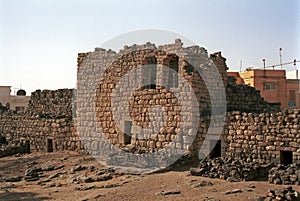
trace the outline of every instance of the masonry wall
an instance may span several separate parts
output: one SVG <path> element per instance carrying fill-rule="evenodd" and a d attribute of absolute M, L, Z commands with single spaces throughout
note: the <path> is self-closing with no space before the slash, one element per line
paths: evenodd
<path fill-rule="evenodd" d="M 242 85 L 236 84 L 236 80 L 235 77 L 233 77 L 229 76 L 228 79 L 226 91 L 227 97 L 227 111 L 232 111 L 249 112 L 260 113 L 266 111 L 280 111 L 280 103 L 270 103 L 264 100 L 264 98 L 260 96 L 260 91 L 255 89 L 255 88 L 247 85 L 241 84 Z"/>
<path fill-rule="evenodd" d="M 211 141 L 221 140 L 222 156 L 229 155 L 245 154 L 246 158 L 250 160 L 262 159 L 267 161 L 277 157 L 281 149 L 287 149 L 293 152 L 296 159 L 299 145 L 297 140 L 298 135 L 297 118 L 296 113 L 266 113 L 278 110 L 278 105 L 273 105 L 266 102 L 253 87 L 236 85 L 234 80 L 226 75 L 226 59 L 222 57 L 220 52 L 208 56 L 207 51 L 203 48 L 196 46 L 184 48 L 180 40 L 176 40 L 174 44 L 166 45 L 157 47 L 153 44 L 149 43 L 139 46 L 127 46 L 118 53 L 98 48 L 93 52 L 78 54 L 78 82 L 82 88 L 75 94 L 77 98 L 73 99 L 75 92 L 71 89 L 62 89 L 53 91 L 47 90 L 32 93 L 28 108 L 23 112 L 6 111 L 0 114 L 0 134 L 10 142 L 18 141 L 29 142 L 31 151 L 51 151 L 68 150 L 91 149 L 100 145 L 105 139 L 124 150 L 139 153 L 157 151 L 173 143 L 172 145 L 184 149 L 192 144 L 187 151 L 192 154 L 198 152 L 206 137 L 209 126 L 218 127 L 223 127 L 223 120 L 221 115 L 214 115 L 221 120 L 211 125 L 211 111 L 210 98 L 207 85 L 213 86 L 211 90 L 217 90 L 219 86 L 211 68 L 211 64 L 207 57 L 211 58 L 220 74 L 226 89 L 227 108 L 229 112 L 223 135 L 209 135 Z M 145 88 L 139 87 L 149 76 L 149 72 L 140 75 L 142 79 L 133 86 L 131 81 L 122 84 L 123 88 L 118 95 L 120 102 L 116 105 L 112 105 L 112 93 L 121 77 L 140 66 L 151 64 L 155 61 L 158 66 L 168 66 L 176 60 L 179 74 L 189 82 L 199 104 L 198 109 L 201 115 L 196 137 L 190 136 L 191 129 L 182 129 L 177 125 L 181 120 L 181 113 L 192 111 L 193 107 L 185 101 L 191 94 L 181 94 L 178 99 L 170 92 L 187 86 L 183 83 L 172 84 L 170 88 L 150 85 Z M 153 138 L 139 139 L 140 127 L 150 123 L 149 110 L 153 105 L 160 105 L 166 110 L 167 120 L 165 127 Z M 206 84 L 195 68 L 186 61 L 192 59 L 197 64 L 203 64 L 200 69 L 209 78 Z M 163 70 L 157 70 L 156 75 L 157 82 L 162 85 L 166 85 L 166 79 L 169 75 Z M 113 116 L 113 112 L 122 111 L 129 106 L 130 116 L 124 118 L 120 112 Z M 91 135 L 98 129 L 102 129 L 103 133 L 100 137 Z M 125 97 L 130 97 L 130 104 L 125 106 L 122 102 Z M 132 134 L 131 138 L 124 134 L 124 130 Z M 196 58 L 188 58 L 183 55 L 194 55 Z M 130 90 L 134 87 L 138 89 L 132 94 Z M 162 123 L 162 119 L 156 118 L 155 122 Z M 191 119 L 187 118 L 183 121 L 188 124 Z M 78 127 L 80 127 L 81 136 L 78 136 Z M 277 121 L 271 121 L 272 117 L 277 117 Z M 211 150 L 209 143 L 206 148 Z M 102 79 L 96 80 L 97 75 Z M 217 108 L 225 105 L 219 104 Z M 98 122 L 98 127 L 94 122 Z"/>
<path fill-rule="evenodd" d="M 42 91 L 38 90 L 32 93 L 31 99 L 28 108 L 24 111 L 17 112 L 15 111 L 7 111 L 0 114 L 0 133 L 9 143 L 8 147 L 13 144 L 24 144 L 29 143 L 30 151 L 58 151 L 70 149 L 74 150 L 79 149 L 81 145 L 79 139 L 76 134 L 74 123 L 72 117 L 72 99 L 73 89 L 60 89 L 54 91 L 46 90 Z M 2 150 L 6 149 L 4 145 L 2 145 Z"/>
<path fill-rule="evenodd" d="M 300 128 L 299 124 L 300 116 L 300 109 L 290 109 L 275 113 L 243 113 L 235 111 L 228 113 L 226 126 L 224 132 L 224 136 L 226 140 L 226 153 L 231 156 L 237 158 L 241 157 L 248 161 L 255 161 L 263 163 L 267 162 L 281 162 L 285 157 L 281 155 L 283 151 L 290 151 L 293 157 L 293 162 L 300 162 Z"/>
<path fill-rule="evenodd" d="M 253 87 L 236 85 L 234 81 L 227 77 L 226 70 L 227 70 L 226 59 L 222 57 L 220 52 L 215 53 L 208 56 L 207 51 L 203 48 L 196 46 L 184 48 L 179 40 L 176 40 L 174 44 L 165 45 L 157 47 L 153 44 L 149 43 L 139 46 L 135 45 L 131 46 L 127 46 L 118 53 L 96 48 L 94 52 L 84 53 L 78 55 L 78 82 L 82 87 L 77 98 L 78 103 L 77 105 L 80 115 L 76 117 L 82 125 L 90 125 L 88 126 L 83 126 L 81 132 L 83 139 L 87 139 L 85 146 L 89 149 L 94 146 L 102 146 L 101 141 L 108 140 L 110 144 L 113 144 L 125 150 L 140 153 L 157 151 L 169 145 L 184 149 L 192 144 L 188 150 L 191 153 L 198 153 L 207 135 L 209 127 L 218 128 L 223 127 L 223 122 L 222 115 L 214 114 L 214 118 L 219 119 L 219 121 L 211 122 L 211 109 L 210 98 L 207 86 L 214 86 L 213 91 L 220 87 L 218 81 L 209 65 L 208 57 L 212 60 L 221 76 L 221 79 L 226 88 L 227 102 L 227 111 L 233 111 L 252 112 L 275 111 L 279 110 L 279 105 L 272 105 L 265 101 Z M 182 129 L 177 125 L 180 120 L 180 112 L 187 112 L 191 111 L 191 105 L 185 105 L 184 99 L 176 99 L 172 93 L 168 89 L 157 86 L 151 89 L 138 87 L 144 80 L 136 82 L 126 82 L 122 83 L 123 88 L 118 97 L 124 97 L 124 99 L 131 95 L 130 105 L 122 103 L 123 99 L 121 98 L 119 104 L 112 106 L 112 92 L 116 87 L 121 77 L 125 77 L 126 73 L 148 64 L 148 59 L 153 58 L 158 66 L 170 66 L 170 62 L 175 56 L 178 56 L 178 73 L 186 79 L 192 87 L 193 91 L 196 95 L 199 106 L 199 111 L 201 115 L 196 137 L 190 135 L 193 129 Z M 141 127 L 147 126 L 149 122 L 149 108 L 156 105 L 162 105 L 167 112 L 167 116 L 168 122 L 164 129 L 160 130 L 154 138 L 149 138 L 149 132 L 140 137 L 141 131 Z M 88 143 L 95 132 L 93 128 L 98 126 L 90 122 L 94 117 L 89 114 L 94 111 L 97 115 L 97 119 L 106 139 L 100 140 L 100 144 L 94 145 Z M 217 133 L 212 133 L 209 137 L 209 143 L 204 146 L 203 150 L 211 150 L 214 144 L 210 142 L 221 140 L 221 155 L 226 156 L 227 141 L 225 136 Z M 158 70 L 155 74 L 158 83 L 164 86 L 169 76 L 162 71 Z M 192 66 L 186 61 L 195 60 L 195 66 L 199 65 L 202 73 L 209 78 L 205 82 Z M 126 109 L 122 107 L 130 107 L 130 116 L 113 115 L 113 111 L 122 111 Z M 151 73 L 138 72 L 141 77 L 147 79 Z M 153 120 L 160 125 L 163 121 L 158 118 Z M 91 95 L 91 88 L 97 90 L 96 95 Z M 180 94 L 181 98 L 190 97 L 190 94 Z M 179 83 L 177 87 L 179 90 L 186 86 Z M 139 89 L 133 94 L 130 94 L 133 88 Z M 130 133 L 131 137 L 126 136 L 123 131 Z M 102 76 L 102 79 L 97 80 L 94 76 Z M 179 102 L 183 103 L 183 107 L 179 107 Z M 189 120 L 185 120 L 185 124 L 190 124 Z M 130 125 L 128 131 L 126 124 Z M 106 70 L 102 75 L 101 70 Z M 173 86 L 172 91 L 177 90 Z M 221 103 L 219 107 L 225 107 Z"/>
<path fill-rule="evenodd" d="M 184 47 L 180 40 L 176 40 L 174 44 L 165 45 L 157 47 L 153 44 L 127 46 L 118 53 L 97 48 L 94 52 L 79 54 L 78 63 L 78 83 L 80 87 L 77 98 L 77 121 L 84 125 L 91 125 L 90 127 L 86 126 L 80 130 L 81 135 L 89 140 L 94 134 L 93 128 L 98 126 L 90 123 L 90 119 L 94 118 L 89 112 L 96 112 L 96 120 L 103 131 L 105 137 L 109 142 L 126 150 L 130 149 L 139 152 L 147 152 L 156 151 L 167 146 L 175 139 L 174 146 L 180 149 L 188 149 L 194 138 L 189 134 L 193 132 L 193 128 L 180 128 L 181 114 L 193 111 L 194 106 L 186 101 L 191 97 L 191 93 L 195 94 L 196 100 L 199 104 L 197 109 L 202 114 L 209 115 L 211 108 L 208 86 L 210 86 L 210 92 L 217 91 L 220 87 L 216 74 L 220 73 L 221 77 L 220 81 L 226 86 L 227 79 L 225 58 L 222 57 L 220 52 L 209 56 L 206 50 L 198 46 Z M 144 65 L 151 64 L 163 67 L 167 66 L 171 67 L 171 63 L 176 59 L 178 74 L 188 81 L 187 85 L 179 80 L 176 85 L 172 83 L 167 83 L 171 73 L 158 68 L 155 73 L 157 86 L 143 87 L 153 72 L 137 71 L 137 76 L 121 83 L 122 89 L 117 91 L 116 97 L 120 99 L 117 105 L 112 105 L 112 92 L 116 87 L 121 78 L 126 76 L 126 73 L 135 70 Z M 167 118 L 167 122 L 163 129 L 159 131 L 157 136 L 152 138 L 148 136 L 155 133 L 148 132 L 143 133 L 143 140 L 140 135 L 141 131 L 140 127 L 146 127 L 149 123 L 149 109 L 156 105 L 161 105 L 166 112 Z M 197 138 L 194 142 L 194 146 L 191 148 L 193 152 L 200 147 L 206 134 L 206 124 L 208 122 L 204 116 L 199 124 L 198 130 L 196 130 Z M 130 116 L 121 116 L 124 114 L 114 115 L 113 111 L 123 111 L 130 106 Z M 126 100 L 130 94 L 133 88 L 137 89 L 130 100 L 130 105 L 126 104 Z M 130 130 L 131 138 L 124 134 L 123 130 L 126 130 L 126 124 L 130 124 Z M 193 117 L 184 119 L 184 124 L 192 124 Z M 164 124 L 164 119 L 158 118 L 153 121 L 160 125 Z M 223 104 L 217 101 L 216 107 L 220 109 L 224 109 Z M 202 74 L 201 77 L 195 69 L 194 66 L 198 66 Z M 177 99 L 172 92 L 180 91 L 180 95 Z M 90 94 L 92 89 L 96 89 L 96 94 Z M 191 85 L 192 92 L 186 92 Z M 99 80 L 95 79 L 96 76 L 102 76 Z M 212 64 L 216 65 L 217 69 L 213 69 Z M 209 79 L 204 81 L 202 75 Z M 168 84 L 173 84 L 169 89 Z M 193 65 L 188 62 L 193 61 Z M 134 83 L 133 79 L 138 79 Z M 209 59 L 211 57 L 213 64 Z M 222 94 L 214 94 L 217 96 Z M 101 75 L 101 70 L 104 71 Z"/>

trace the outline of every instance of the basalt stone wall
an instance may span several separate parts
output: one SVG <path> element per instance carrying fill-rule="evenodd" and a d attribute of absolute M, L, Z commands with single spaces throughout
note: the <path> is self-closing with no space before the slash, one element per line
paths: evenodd
<path fill-rule="evenodd" d="M 273 103 L 269 103 L 263 99 L 264 98 L 260 96 L 260 91 L 255 89 L 256 88 L 246 85 L 237 85 L 235 81 L 235 78 L 229 76 L 228 79 L 226 91 L 227 97 L 227 111 L 236 111 L 245 112 L 260 113 L 266 111 L 280 111 L 280 103 L 278 104 Z"/>
<path fill-rule="evenodd" d="M 29 102 L 28 108 L 26 112 L 27 113 L 31 115 L 39 115 L 39 117 L 48 118 L 67 118 L 72 119 L 72 102 L 74 94 L 74 90 L 72 89 L 60 89 L 56 90 L 37 90 L 31 94 L 31 98 Z"/>
<path fill-rule="evenodd" d="M 81 132 L 88 141 L 84 142 L 89 150 L 92 146 L 101 146 L 101 139 L 98 145 L 89 144 L 90 135 L 94 132 L 93 128 L 97 126 L 91 122 L 90 112 L 96 113 L 96 120 L 104 133 L 103 137 L 108 139 L 109 143 L 120 147 L 125 150 L 137 150 L 137 152 L 149 152 L 156 151 L 169 145 L 181 148 L 189 147 L 190 153 L 197 153 L 207 136 L 208 126 L 215 128 L 223 127 L 223 120 L 221 115 L 214 115 L 219 121 L 211 123 L 211 104 L 208 86 L 214 86 L 213 91 L 220 87 L 220 83 L 211 67 L 211 61 L 216 66 L 226 90 L 227 100 L 227 111 L 251 112 L 256 113 L 266 111 L 278 111 L 279 107 L 264 101 L 259 92 L 252 87 L 236 85 L 232 78 L 228 78 L 226 72 L 226 59 L 222 57 L 220 52 L 208 55 L 206 50 L 198 46 L 184 47 L 180 40 L 176 40 L 174 44 L 165 45 L 157 47 L 153 44 L 126 46 L 118 53 L 113 51 L 96 48 L 94 52 L 82 53 L 78 54 L 78 82 L 82 87 L 78 97 L 78 120 L 83 125 L 90 125 L 82 128 Z M 180 82 L 176 84 L 168 82 L 170 74 L 158 69 L 154 73 L 149 71 L 138 71 L 136 77 L 140 76 L 146 78 L 135 82 L 131 81 L 123 82 L 118 96 L 119 102 L 112 104 L 112 93 L 116 88 L 118 83 L 127 73 L 148 64 L 152 64 L 174 68 L 191 86 L 199 104 L 200 119 L 196 137 L 190 135 L 192 129 L 180 129 L 178 123 L 181 119 L 180 113 L 194 111 L 193 106 L 184 99 L 192 96 L 186 92 L 180 95 L 185 98 L 178 100 L 172 92 L 188 87 Z M 167 113 L 167 122 L 165 127 L 154 137 L 150 138 L 147 132 L 141 140 L 141 127 L 145 127 L 150 123 L 149 110 L 154 105 L 161 105 Z M 204 149 L 211 150 L 214 145 L 214 141 L 221 140 L 221 156 L 226 154 L 225 149 L 227 145 L 226 136 L 216 133 L 208 136 L 211 143 L 206 144 Z M 128 106 L 130 113 L 126 119 L 121 115 L 126 112 L 122 101 L 131 96 Z M 158 86 L 138 87 L 140 83 L 147 83 L 154 75 Z M 153 121 L 158 124 L 162 124 L 163 118 L 158 117 Z M 95 92 L 94 97 L 89 96 L 91 87 Z M 193 65 L 200 67 L 201 76 L 196 70 Z M 104 77 L 95 82 L 95 76 Z M 185 119 L 184 123 L 191 124 L 190 119 Z M 118 111 L 120 115 L 114 115 L 114 111 Z M 133 87 L 138 89 L 132 94 Z M 171 87 L 160 87 L 171 84 Z M 204 82 L 203 75 L 208 78 Z M 89 98 L 94 100 L 88 103 Z M 130 133 L 130 137 L 124 133 Z"/>
<path fill-rule="evenodd" d="M 199 148 L 205 138 L 208 120 L 211 108 L 209 92 L 218 91 L 221 84 L 227 85 L 227 80 L 225 59 L 218 53 L 209 55 L 205 49 L 198 46 L 184 47 L 180 40 L 176 40 L 175 43 L 157 47 L 153 44 L 126 46 L 117 53 L 113 51 L 96 48 L 94 52 L 78 54 L 78 83 L 80 87 L 77 96 L 77 118 L 80 129 L 80 134 L 87 139 L 86 145 L 89 150 L 92 145 L 88 144 L 95 132 L 94 128 L 99 126 L 102 130 L 104 139 L 98 138 L 100 145 L 103 140 L 108 140 L 110 144 L 118 146 L 126 150 L 130 149 L 139 152 L 157 151 L 171 144 L 180 149 L 186 149 L 194 142 L 193 149 Z M 166 113 L 166 122 L 160 117 L 154 117 L 154 122 L 162 127 L 158 132 L 151 130 L 141 132 L 141 128 L 148 126 L 150 122 L 150 108 L 156 105 L 160 105 Z M 183 127 L 180 123 L 181 119 L 187 125 L 194 124 L 191 112 L 196 110 L 205 115 L 197 126 L 195 131 L 192 126 Z M 168 66 L 188 82 L 183 82 L 172 73 L 164 70 L 164 66 Z M 126 74 L 136 70 L 136 77 L 126 78 Z M 198 107 L 189 102 L 194 93 Z M 215 108 L 224 109 L 224 102 L 217 102 Z M 129 114 L 124 116 L 123 112 L 129 107 Z M 155 71 L 146 65 L 155 65 Z M 175 97 L 176 91 L 180 92 L 180 96 Z M 193 132 L 197 134 L 196 140 L 194 141 Z M 187 118 L 183 119 L 182 114 L 187 114 Z M 118 101 L 113 103 L 113 98 L 118 98 Z M 91 123 L 92 118 L 98 125 Z M 152 77 L 156 84 L 151 83 Z M 153 138 L 149 136 L 157 133 Z M 130 138 L 124 133 L 129 133 Z M 119 82 L 122 87 L 118 88 Z M 126 80 L 122 83 L 124 76 Z M 214 63 L 217 68 L 213 68 Z M 221 76 L 218 80 L 219 72 Z M 130 100 L 126 102 L 129 96 Z"/>
<path fill-rule="evenodd" d="M 76 99 L 72 99 L 75 93 L 72 89 L 46 90 L 38 90 L 32 94 L 28 109 L 22 112 L 6 111 L 0 114 L 0 134 L 6 138 L 9 143 L 18 142 L 29 143 L 31 151 L 73 150 L 86 148 L 90 150 L 101 147 L 104 140 L 125 150 L 139 153 L 157 151 L 169 145 L 185 149 L 191 153 L 196 153 L 201 147 L 210 127 L 223 129 L 223 115 L 213 114 L 218 121 L 211 122 L 211 104 L 209 92 L 217 91 L 220 87 L 220 81 L 211 67 L 214 63 L 226 90 L 228 115 L 226 121 L 224 131 L 221 136 L 217 133 L 208 136 L 210 142 L 221 140 L 220 147 L 222 156 L 228 155 L 233 156 L 244 155 L 249 161 L 269 161 L 273 158 L 280 158 L 280 154 L 290 154 L 282 151 L 292 151 L 293 157 L 298 160 L 298 124 L 296 111 L 269 113 L 263 111 L 275 111 L 279 108 L 264 101 L 257 90 L 248 86 L 238 85 L 226 75 L 226 60 L 219 52 L 209 55 L 205 49 L 198 46 L 184 47 L 180 40 L 176 40 L 174 44 L 164 45 L 157 47 L 153 44 L 126 46 L 117 53 L 113 51 L 96 48 L 94 52 L 82 53 L 78 54 L 78 64 L 77 73 L 78 83 L 81 87 L 76 94 Z M 148 68 L 136 72 L 141 79 L 136 82 L 132 78 L 123 83 L 121 78 L 142 66 L 153 65 L 157 66 L 155 74 Z M 188 113 L 196 109 L 200 112 L 200 121 L 195 131 L 192 127 L 183 127 L 179 125 L 182 120 L 186 125 L 192 125 L 193 116 Z M 165 112 L 166 122 L 159 116 L 155 116 L 154 122 L 150 118 L 150 109 L 159 104 Z M 164 126 L 160 131 L 151 130 L 141 136 L 141 128 L 145 127 L 152 122 Z M 158 66 L 167 66 L 171 68 L 185 79 L 186 83 Z M 193 93 L 196 98 L 197 105 L 188 101 Z M 182 90 L 180 96 L 176 97 L 176 91 L 187 88 L 193 91 Z M 215 144 L 209 143 L 203 148 L 211 150 Z M 100 136 L 93 135 L 99 128 L 104 133 Z M 216 108 L 224 108 L 224 103 L 217 102 Z M 151 83 L 152 76 L 156 78 L 157 86 Z M 125 117 L 122 111 L 129 110 L 129 115 Z M 122 87 L 118 88 L 118 82 L 122 82 Z M 202 76 L 208 77 L 205 82 Z M 154 133 L 158 133 L 152 137 L 148 137 Z M 78 127 L 80 132 L 80 139 L 78 135 Z M 196 137 L 191 135 L 196 131 Z M 125 104 L 128 97 L 129 103 Z M 187 114 L 184 118 L 181 114 Z M 198 66 L 197 71 L 194 66 Z M 118 101 L 113 100 L 117 97 Z"/>
<path fill-rule="evenodd" d="M 80 141 L 76 134 L 74 123 L 72 117 L 72 99 L 73 89 L 60 89 L 54 91 L 46 90 L 42 91 L 38 90 L 32 93 L 31 99 L 28 108 L 24 111 L 19 112 L 11 111 L 6 111 L 0 114 L 0 130 L 1 134 L 7 141 L 9 145 L 3 145 L 3 149 L 9 149 L 7 147 L 11 147 L 15 144 L 26 144 L 26 148 L 28 148 L 32 151 L 52 151 L 65 150 L 69 149 L 74 150 L 82 148 Z"/>
<path fill-rule="evenodd" d="M 226 139 L 226 153 L 230 156 L 237 158 L 241 157 L 250 162 L 256 162 L 265 163 L 272 162 L 286 164 L 297 162 L 300 162 L 300 126 L 299 122 L 300 118 L 300 109 L 294 109 L 275 113 L 251 113 L 229 112 L 227 118 L 227 124 L 224 131 L 224 136 Z"/>

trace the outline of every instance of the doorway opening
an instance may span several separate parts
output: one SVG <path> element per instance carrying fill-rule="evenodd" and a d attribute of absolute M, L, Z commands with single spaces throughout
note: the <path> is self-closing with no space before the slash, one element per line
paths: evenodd
<path fill-rule="evenodd" d="M 29 153 L 30 153 L 30 140 L 26 140 L 25 142 L 26 152 Z"/>
<path fill-rule="evenodd" d="M 292 164 L 293 162 L 293 155 L 292 151 L 280 151 L 280 163 L 284 165 Z"/>
<path fill-rule="evenodd" d="M 47 152 L 53 152 L 53 139 L 47 139 Z"/>
<path fill-rule="evenodd" d="M 221 157 L 221 140 L 210 140 L 210 147 L 213 147 L 212 151 L 210 153 L 209 158 L 211 159 L 219 157 Z"/>
<path fill-rule="evenodd" d="M 125 121 L 124 124 L 124 133 L 125 131 L 124 136 L 124 145 L 131 144 L 132 132 L 131 133 L 132 126 L 132 122 L 130 121 Z"/>

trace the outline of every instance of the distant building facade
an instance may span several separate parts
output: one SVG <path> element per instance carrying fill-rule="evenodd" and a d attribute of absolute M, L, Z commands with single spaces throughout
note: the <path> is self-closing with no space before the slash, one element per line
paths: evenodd
<path fill-rule="evenodd" d="M 11 91 L 11 86 L 0 86 L 0 105 L 1 107 L 5 107 L 11 110 L 20 111 L 25 110 L 25 109 L 28 105 L 30 98 L 30 96 L 26 96 L 26 94 L 25 90 L 19 89 L 21 90 L 18 90 L 16 95 L 10 95 Z"/>
<path fill-rule="evenodd" d="M 287 79 L 286 72 L 285 70 L 272 70 L 252 69 L 248 69 L 243 72 L 228 72 L 228 76 L 236 77 L 236 84 L 245 84 L 253 87 L 260 91 L 261 96 L 267 101 L 273 103 L 281 103 L 281 109 L 295 107 L 300 108 L 299 78 L 295 77 L 297 79 Z"/>

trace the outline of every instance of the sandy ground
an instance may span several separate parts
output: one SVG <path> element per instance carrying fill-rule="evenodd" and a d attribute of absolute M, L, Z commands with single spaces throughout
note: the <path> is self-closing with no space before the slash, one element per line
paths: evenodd
<path fill-rule="evenodd" d="M 72 178 L 82 175 L 88 176 L 97 174 L 102 171 L 107 171 L 107 168 L 89 156 L 67 151 L 69 152 L 39 153 L 26 154 L 18 157 L 15 156 L 0 158 L 0 200 L 26 200 L 30 201 L 43 200 L 101 200 L 113 201 L 126 200 L 130 201 L 135 200 L 142 201 L 151 200 L 204 200 L 208 198 L 213 198 L 221 200 L 228 200 L 232 201 L 239 200 L 256 200 L 260 196 L 266 196 L 268 189 L 282 189 L 285 185 L 275 185 L 264 182 L 230 182 L 222 180 L 193 176 L 189 174 L 188 167 L 183 167 L 166 172 L 147 175 L 126 175 L 119 173 L 112 173 L 112 179 L 105 181 L 100 181 L 88 183 L 71 183 Z M 43 171 L 41 177 L 35 181 L 26 181 L 22 178 L 20 182 L 6 182 L 5 179 L 20 176 L 24 176 L 25 171 L 31 166 L 46 166 L 51 165 L 60 169 L 48 171 Z M 84 165 L 87 169 L 71 174 L 71 169 L 78 165 Z M 199 187 L 193 187 L 201 181 L 210 181 L 214 185 Z M 239 189 L 243 192 L 231 194 L 224 194 L 227 190 Z M 58 176 L 52 179 L 45 179 L 56 172 Z M 161 195 L 168 191 L 174 191 L 178 194 Z M 300 186 L 293 186 L 293 189 L 300 191 Z M 92 166 L 96 168 L 89 168 Z"/>

